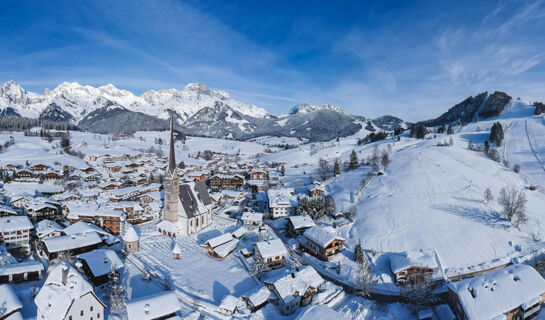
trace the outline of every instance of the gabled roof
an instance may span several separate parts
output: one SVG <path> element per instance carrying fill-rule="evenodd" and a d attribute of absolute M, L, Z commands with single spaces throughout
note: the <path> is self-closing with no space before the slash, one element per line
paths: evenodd
<path fill-rule="evenodd" d="M 328 245 L 333 241 L 336 240 L 340 240 L 344 241 L 344 239 L 343 238 L 328 231 L 322 228 L 316 226 L 311 228 L 310 228 L 305 231 L 304 236 L 311 240 L 317 244 L 324 248 Z"/>
<path fill-rule="evenodd" d="M 43 242 L 48 252 L 51 253 L 59 252 L 98 244 L 102 242 L 101 238 L 94 232 L 89 233 L 69 235 L 43 239 Z"/>
<path fill-rule="evenodd" d="M 259 252 L 262 257 L 265 258 L 277 256 L 285 256 L 287 255 L 287 251 L 281 239 L 274 239 L 274 240 L 266 241 L 261 241 L 256 243 L 256 248 Z"/>
<path fill-rule="evenodd" d="M 162 292 L 160 293 L 146 296 L 128 301 L 125 303 L 129 320 L 147 320 L 159 318 L 180 311 L 180 304 L 176 295 L 174 292 Z"/>
<path fill-rule="evenodd" d="M 396 253 L 392 254 L 390 258 L 390 264 L 392 272 L 396 273 L 400 271 L 404 270 L 410 267 L 417 267 L 433 269 L 439 268 L 434 251 L 425 251 L 421 250 L 419 251 L 415 251 Z"/>
<path fill-rule="evenodd" d="M 85 253 L 77 255 L 77 258 L 81 260 L 85 260 L 90 270 L 95 277 L 97 277 L 108 274 L 121 268 L 125 265 L 124 264 L 114 251 L 109 249 L 97 249 L 92 251 Z"/>
<path fill-rule="evenodd" d="M 96 296 L 93 291 L 92 286 L 83 278 L 81 274 L 68 264 L 61 264 L 52 269 L 44 284 L 36 296 L 34 301 L 41 314 L 47 319 L 61 319 L 65 317 L 71 306 L 74 300 L 79 299 L 84 295 L 91 293 L 102 305 L 104 305 Z M 63 272 L 67 272 L 66 282 L 63 284 Z"/>
<path fill-rule="evenodd" d="M 284 300 L 289 297 L 291 297 L 297 292 L 302 296 L 309 287 L 319 288 L 325 280 L 317 273 L 315 269 L 310 266 L 306 266 L 301 268 L 299 272 L 289 273 L 273 280 L 266 280 L 265 283 L 273 286 L 276 290 L 276 292 L 280 299 Z"/>
<path fill-rule="evenodd" d="M 290 216 L 288 218 L 295 230 L 303 228 L 310 228 L 316 226 L 313 220 L 310 216 Z"/>
<path fill-rule="evenodd" d="M 23 230 L 29 230 L 34 228 L 34 227 L 27 216 L 10 216 L 8 217 L 0 217 L 0 232 L 4 233 L 5 232 L 9 232 Z"/>
<path fill-rule="evenodd" d="M 2 314 L 5 315 L 16 312 L 23 308 L 23 304 L 15 293 L 10 285 L 6 284 L 2 284 L 0 287 L 0 311 L 2 311 Z"/>
<path fill-rule="evenodd" d="M 534 269 L 530 266 L 522 264 L 516 264 L 486 274 L 447 284 L 448 288 L 457 294 L 461 305 L 468 319 L 494 319 L 503 314 L 520 306 L 526 309 L 541 300 L 541 296 L 545 291 L 545 279 Z"/>

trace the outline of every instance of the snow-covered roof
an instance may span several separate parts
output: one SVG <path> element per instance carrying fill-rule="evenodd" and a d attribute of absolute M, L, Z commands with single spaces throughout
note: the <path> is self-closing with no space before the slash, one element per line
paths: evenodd
<path fill-rule="evenodd" d="M 232 313 L 236 310 L 238 303 L 239 299 L 235 297 L 232 295 L 227 295 L 221 302 L 219 308 L 221 309 L 229 312 Z"/>
<path fill-rule="evenodd" d="M 30 200 L 32 201 L 27 201 L 24 206 L 25 206 L 25 209 L 29 211 L 37 211 L 42 210 L 47 208 L 55 210 L 58 209 L 53 205 L 44 201 L 36 200 Z"/>
<path fill-rule="evenodd" d="M 279 256 L 285 256 L 287 255 L 287 251 L 281 239 L 275 239 L 274 240 L 257 242 L 255 245 L 261 256 L 264 258 Z"/>
<path fill-rule="evenodd" d="M 91 232 L 82 234 L 80 233 L 44 239 L 43 242 L 49 253 L 59 252 L 94 245 L 103 242 L 96 232 Z"/>
<path fill-rule="evenodd" d="M 36 231 L 39 238 L 41 238 L 55 231 L 62 231 L 63 229 L 59 224 L 54 221 L 49 220 L 45 219 L 40 221 L 36 224 Z"/>
<path fill-rule="evenodd" d="M 85 253 L 77 255 L 77 258 L 86 261 L 89 268 L 94 276 L 97 277 L 108 274 L 121 268 L 124 267 L 124 264 L 118 256 L 113 250 L 107 249 L 97 249 L 92 251 Z"/>
<path fill-rule="evenodd" d="M 43 265 L 39 262 L 34 260 L 28 260 L 20 263 L 8 264 L 0 266 L 0 276 L 8 275 L 12 274 L 21 274 L 27 272 L 42 272 L 44 269 Z"/>
<path fill-rule="evenodd" d="M 67 227 L 63 230 L 67 235 L 83 234 L 90 233 L 95 233 L 103 235 L 110 235 L 110 234 L 94 224 L 82 221 L 79 221 Z"/>
<path fill-rule="evenodd" d="M 545 279 L 534 269 L 530 266 L 522 264 L 516 264 L 489 273 L 472 278 L 459 281 L 448 284 L 448 288 L 457 294 L 461 305 L 468 319 L 492 319 L 520 306 L 530 306 L 538 302 L 537 298 L 545 293 Z"/>
<path fill-rule="evenodd" d="M 14 209 L 8 206 L 4 205 L 0 205 L 0 212 L 4 212 L 9 214 L 16 215 L 18 214 Z"/>
<path fill-rule="evenodd" d="M 295 320 L 335 320 L 344 318 L 343 314 L 341 314 L 336 311 L 325 305 L 309 305 L 300 311 Z"/>
<path fill-rule="evenodd" d="M 231 233 L 226 233 L 221 235 L 210 239 L 206 242 L 210 247 L 214 248 L 227 242 L 231 241 L 233 238 Z"/>
<path fill-rule="evenodd" d="M 139 240 L 139 236 L 138 234 L 132 225 L 131 224 L 125 233 L 122 237 L 125 242 L 135 242 Z"/>
<path fill-rule="evenodd" d="M 300 271 L 293 273 L 294 274 L 289 273 L 271 281 L 267 280 L 265 282 L 273 286 L 281 299 L 284 300 L 289 297 L 293 296 L 295 292 L 299 292 L 300 295 L 303 295 L 306 290 L 310 287 L 319 288 L 324 281 L 322 277 L 317 273 L 315 269 L 310 266 L 305 266 L 300 269 Z"/>
<path fill-rule="evenodd" d="M 309 228 L 316 226 L 313 220 L 310 216 L 304 215 L 306 216 L 292 216 L 288 217 L 289 220 L 294 227 L 294 229 Z"/>
<path fill-rule="evenodd" d="M 232 238 L 232 240 L 228 242 L 222 244 L 214 248 L 214 252 L 221 257 L 225 257 L 235 249 L 239 241 L 240 240 Z"/>
<path fill-rule="evenodd" d="M 240 238 L 246 233 L 246 229 L 245 228 L 241 226 L 231 233 L 232 236 L 236 238 Z"/>
<path fill-rule="evenodd" d="M 174 248 L 173 246 L 172 253 L 175 254 L 181 254 L 182 252 L 181 248 L 178 243 L 175 243 Z"/>
<path fill-rule="evenodd" d="M 65 317 L 74 300 L 78 299 L 84 295 L 92 292 L 94 297 L 92 286 L 83 278 L 81 274 L 68 264 L 62 264 L 55 267 L 51 271 L 44 284 L 34 299 L 35 304 L 45 319 L 61 319 Z M 63 284 L 63 272 L 67 273 L 66 280 Z"/>
<path fill-rule="evenodd" d="M 128 320 L 149 320 L 159 318 L 180 311 L 180 305 L 177 297 L 174 292 L 162 292 L 160 293 L 146 296 L 128 301 L 125 304 L 127 311 Z"/>
<path fill-rule="evenodd" d="M 8 217 L 0 217 L 0 232 L 2 233 L 23 230 L 29 230 L 35 228 L 30 221 L 27 216 L 10 216 Z"/>
<path fill-rule="evenodd" d="M 393 273 L 397 273 L 410 267 L 415 267 L 428 268 L 433 270 L 438 268 L 438 265 L 435 253 L 434 251 L 428 251 L 420 250 L 418 251 L 413 251 L 407 252 L 395 253 L 390 256 L 390 265 Z"/>
<path fill-rule="evenodd" d="M 272 294 L 269 289 L 265 286 L 261 286 L 253 289 L 247 293 L 241 296 L 249 300 L 252 305 L 255 306 L 259 306 L 268 301 Z"/>
<path fill-rule="evenodd" d="M 0 287 L 0 315 L 6 315 L 17 311 L 23 309 L 23 304 L 15 293 L 10 285 L 6 284 L 2 284 Z M 7 318 L 10 319 L 12 318 Z"/>
<path fill-rule="evenodd" d="M 311 240 L 317 244 L 324 248 L 332 242 L 332 241 L 337 240 L 344 240 L 343 238 L 324 229 L 316 226 L 310 228 L 305 231 L 304 236 Z"/>
<path fill-rule="evenodd" d="M 298 204 L 297 198 L 295 196 L 295 192 L 293 188 L 279 188 L 275 189 L 268 189 L 267 194 L 269 201 L 269 207 L 283 206 L 287 205 L 296 207 Z"/>
<path fill-rule="evenodd" d="M 241 220 L 246 221 L 257 222 L 261 222 L 263 218 L 263 214 L 262 213 L 252 212 L 244 212 L 241 217 Z"/>

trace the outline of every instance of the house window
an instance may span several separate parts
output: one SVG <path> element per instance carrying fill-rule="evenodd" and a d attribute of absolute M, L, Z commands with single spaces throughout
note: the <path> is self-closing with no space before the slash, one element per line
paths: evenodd
<path fill-rule="evenodd" d="M 93 311 L 93 306 L 90 306 L 90 311 Z"/>
<path fill-rule="evenodd" d="M 72 316 L 70 314 L 69 319 L 70 320 L 72 320 Z"/>
<path fill-rule="evenodd" d="M 100 319 L 100 313 L 97 313 L 97 319 Z"/>
<path fill-rule="evenodd" d="M 82 316 L 84 315 L 84 311 L 82 309 L 80 312 L 81 317 Z"/>

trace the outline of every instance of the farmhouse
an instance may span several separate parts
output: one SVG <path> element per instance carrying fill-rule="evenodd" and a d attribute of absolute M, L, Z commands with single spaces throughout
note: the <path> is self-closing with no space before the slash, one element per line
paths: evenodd
<path fill-rule="evenodd" d="M 53 219 L 58 218 L 58 208 L 52 204 L 45 201 L 42 201 L 35 199 L 34 200 L 26 202 L 24 206 L 24 210 L 26 211 L 28 216 L 34 221 L 37 222 L 41 220 L 48 219 Z"/>
<path fill-rule="evenodd" d="M 272 301 L 276 300 L 274 294 L 265 286 L 261 286 L 263 287 L 258 287 L 242 295 L 241 298 L 247 305 L 250 310 L 254 312 L 260 309 L 268 303 Z"/>
<path fill-rule="evenodd" d="M 390 258 L 390 267 L 395 276 L 396 282 L 398 284 L 410 284 L 427 282 L 436 276 L 440 272 L 435 251 L 421 251 L 404 252 L 392 254 Z"/>
<path fill-rule="evenodd" d="M 62 264 L 52 269 L 43 286 L 35 297 L 34 301 L 37 307 L 37 319 L 52 320 L 62 319 L 66 320 L 83 319 L 104 319 L 104 310 L 105 306 L 95 294 L 91 285 L 72 267 L 68 264 Z"/>
<path fill-rule="evenodd" d="M 288 222 L 287 220 L 286 226 L 288 234 L 292 237 L 296 237 L 301 235 L 308 229 L 315 226 L 315 224 L 313 220 L 310 216 L 292 216 L 288 217 Z"/>
<path fill-rule="evenodd" d="M 12 208 L 4 205 L 0 205 L 0 217 L 13 216 L 18 215 L 18 213 Z"/>
<path fill-rule="evenodd" d="M 458 319 L 527 319 L 538 313 L 545 298 L 545 281 L 538 272 L 530 266 L 522 264 L 516 264 L 486 274 L 456 282 L 448 283 L 448 302 Z"/>
<path fill-rule="evenodd" d="M 325 261 L 329 261 L 332 257 L 334 255 L 340 251 L 342 247 L 345 240 L 342 238 L 328 231 L 319 227 L 312 227 L 305 231 L 303 239 L 299 239 L 299 244 L 301 249 L 308 252 L 318 258 Z"/>
<path fill-rule="evenodd" d="M 250 171 L 249 176 L 250 176 L 250 180 L 267 180 L 268 175 L 267 171 L 258 169 Z"/>

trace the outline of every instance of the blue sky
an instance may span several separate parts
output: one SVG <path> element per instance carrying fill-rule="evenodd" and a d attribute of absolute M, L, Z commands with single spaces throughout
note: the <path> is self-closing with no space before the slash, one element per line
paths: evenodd
<path fill-rule="evenodd" d="M 181 88 L 190 82 L 202 81 L 211 88 L 227 90 L 234 97 L 263 107 L 274 114 L 284 113 L 297 103 L 335 104 L 352 113 L 372 117 L 391 114 L 413 121 L 436 116 L 466 97 L 484 91 L 501 90 L 530 101 L 545 99 L 545 1 L 314 1 L 179 1 L 169 0 L 147 1 L 3 1 L 0 13 L 0 81 L 15 80 L 29 90 L 42 93 L 44 88 L 53 88 L 62 81 L 75 81 L 96 86 L 110 83 L 138 94 L 150 89 Z"/>

